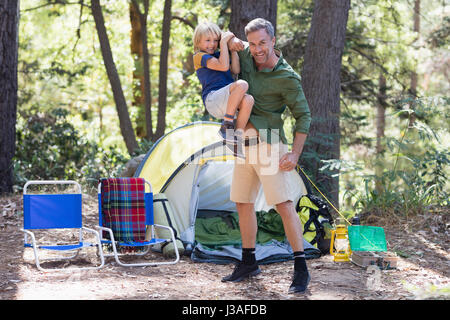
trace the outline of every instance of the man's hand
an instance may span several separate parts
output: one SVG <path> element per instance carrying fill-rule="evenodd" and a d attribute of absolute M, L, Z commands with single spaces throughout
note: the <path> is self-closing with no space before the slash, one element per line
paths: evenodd
<path fill-rule="evenodd" d="M 228 46 L 229 50 L 234 51 L 241 51 L 244 49 L 244 45 L 243 41 L 237 38 L 238 37 L 234 37 L 230 39 L 227 44 L 228 44 Z"/>
<path fill-rule="evenodd" d="M 299 158 L 299 153 L 289 152 L 285 154 L 280 158 L 279 165 L 280 170 L 285 171 L 289 171 L 293 170 L 296 166 Z"/>
<path fill-rule="evenodd" d="M 280 158 L 279 165 L 280 170 L 285 171 L 289 171 L 293 170 L 296 166 L 303 149 L 304 144 L 307 136 L 307 134 L 298 132 L 296 132 L 295 135 L 293 143 L 292 151 L 285 154 Z"/>
<path fill-rule="evenodd" d="M 233 33 L 229 31 L 225 31 L 227 32 L 222 32 L 221 36 L 221 40 L 219 41 L 223 42 L 227 42 L 227 44 L 229 40 L 233 37 L 235 37 Z"/>

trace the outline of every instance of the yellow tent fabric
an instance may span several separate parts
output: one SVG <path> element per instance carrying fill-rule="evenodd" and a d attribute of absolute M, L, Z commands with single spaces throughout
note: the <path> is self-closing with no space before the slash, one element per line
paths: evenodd
<path fill-rule="evenodd" d="M 149 152 L 147 157 L 142 161 L 143 165 L 138 169 L 137 176 L 145 178 L 151 183 L 154 195 L 159 193 L 167 180 L 181 164 L 185 161 L 193 154 L 202 148 L 206 146 L 221 140 L 218 134 L 220 124 L 212 122 L 195 122 L 178 128 L 170 132 L 158 141 Z"/>

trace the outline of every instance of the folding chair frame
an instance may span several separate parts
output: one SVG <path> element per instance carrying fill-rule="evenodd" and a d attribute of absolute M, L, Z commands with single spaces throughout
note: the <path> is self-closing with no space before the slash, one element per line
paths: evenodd
<path fill-rule="evenodd" d="M 25 226 L 25 216 L 24 219 L 24 226 L 21 230 L 24 234 L 24 248 L 33 248 L 36 265 L 39 270 L 44 272 L 51 271 L 65 271 L 99 269 L 104 266 L 104 257 L 101 248 L 101 239 L 99 233 L 95 230 L 83 226 L 77 227 L 63 226 L 59 228 L 58 226 L 44 227 L 42 226 L 33 228 L 33 224 L 29 227 Z M 58 252 L 74 252 L 74 254 L 68 257 L 62 256 L 46 259 L 51 261 L 68 260 L 75 258 L 83 248 L 92 247 L 97 246 L 97 251 L 100 261 L 100 265 L 93 267 L 80 267 L 58 268 L 44 268 L 40 265 L 39 250 L 48 250 Z M 55 229 L 79 229 L 79 244 L 59 245 L 38 245 L 33 231 L 38 229 L 42 230 Z M 45 194 L 35 194 L 31 195 L 27 194 L 27 188 L 31 185 L 58 185 L 73 184 L 77 186 L 80 195 L 82 194 L 81 187 L 77 182 L 70 180 L 57 181 L 49 180 L 44 180 L 40 181 L 28 181 L 25 185 L 23 190 L 24 204 L 24 211 L 25 209 L 25 199 L 26 195 L 33 197 L 38 197 Z M 83 241 L 83 232 L 93 233 L 98 243 L 92 243 Z M 30 244 L 28 240 L 28 235 L 32 239 Z M 82 222 L 82 212 L 80 212 L 81 217 L 80 218 Z M 79 204 L 82 208 L 82 203 Z M 32 210 L 30 207 L 28 210 Z"/>
<path fill-rule="evenodd" d="M 120 260 L 120 256 L 130 256 L 131 254 L 123 254 L 118 252 L 117 245 L 124 247 L 128 246 L 131 247 L 146 247 L 145 251 L 133 254 L 135 256 L 143 256 L 148 253 L 152 246 L 169 242 L 176 244 L 175 236 L 172 228 L 166 226 L 155 224 L 147 224 L 147 230 L 150 226 L 150 231 L 151 239 L 142 243 L 136 243 L 130 244 L 114 240 L 113 229 L 102 226 L 101 184 L 101 182 L 98 185 L 99 218 L 99 226 L 96 226 L 99 231 L 106 231 L 110 235 L 110 240 L 103 239 L 102 232 L 100 232 L 100 238 L 102 243 L 111 244 L 113 252 L 112 254 L 104 253 L 102 254 L 106 257 L 110 257 L 114 256 L 115 260 L 119 265 L 127 267 L 154 266 L 176 264 L 180 259 L 178 249 L 175 244 L 174 247 L 176 256 L 174 260 L 158 262 L 134 263 L 126 263 Z M 155 227 L 165 229 L 169 231 L 171 235 L 171 239 L 159 239 L 155 237 Z M 147 208 L 148 205 L 153 206 L 153 202 L 149 203 L 145 202 L 147 216 L 149 214 Z M 144 179 L 145 183 L 150 187 L 150 193 L 152 193 L 152 186 L 148 181 Z"/>

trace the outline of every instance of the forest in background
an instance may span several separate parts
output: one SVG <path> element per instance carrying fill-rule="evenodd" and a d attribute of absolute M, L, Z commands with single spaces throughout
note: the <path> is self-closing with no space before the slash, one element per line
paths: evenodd
<path fill-rule="evenodd" d="M 125 163 L 132 157 L 146 152 L 161 135 L 179 126 L 198 120 L 213 120 L 204 111 L 200 95 L 201 89 L 192 65 L 192 32 L 197 23 L 206 20 L 216 22 L 224 29 L 233 29 L 233 7 L 236 1 L 218 0 L 190 1 L 153 0 L 125 1 L 100 1 L 106 32 L 132 127 L 136 145 L 130 149 L 119 122 L 116 96 L 105 68 L 106 60 L 99 41 L 98 20 L 94 19 L 91 1 L 63 1 L 21 0 L 20 5 L 16 145 L 13 167 L 15 191 L 20 192 L 25 181 L 33 179 L 72 179 L 82 182 L 86 187 L 95 185 L 99 177 L 117 175 Z M 422 1 L 418 0 L 353 0 L 348 14 L 340 75 L 339 141 L 340 153 L 336 159 L 307 148 L 300 159 L 300 166 L 312 159 L 320 164 L 318 171 L 337 180 L 339 184 L 339 204 L 345 214 L 352 215 L 356 212 L 374 212 L 412 215 L 448 207 L 449 185 L 449 118 L 448 114 L 450 6 L 443 0 Z M 302 77 L 308 36 L 313 18 L 315 1 L 305 0 L 272 1 L 276 9 L 276 30 L 277 44 L 286 59 Z M 308 144 L 332 145 L 336 137 L 329 134 L 320 134 L 308 138 Z M 292 122 L 286 113 L 286 132 L 292 142 Z M 306 171 L 327 195 L 316 172 Z M 315 117 L 316 125 L 321 126 L 321 118 Z M 150 93 L 145 95 L 146 85 Z"/>

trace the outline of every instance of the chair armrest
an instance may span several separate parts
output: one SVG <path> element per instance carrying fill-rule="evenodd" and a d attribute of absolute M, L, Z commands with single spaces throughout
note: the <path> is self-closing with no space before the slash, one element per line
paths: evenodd
<path fill-rule="evenodd" d="M 157 224 L 152 224 L 156 227 L 163 228 L 169 230 L 173 232 L 173 229 L 171 227 Z"/>
<path fill-rule="evenodd" d="M 88 232 L 92 233 L 98 237 L 99 237 L 99 232 L 93 229 L 86 227 L 83 226 L 81 229 Z"/>
<path fill-rule="evenodd" d="M 20 230 L 25 233 L 25 238 L 24 241 L 27 242 L 27 240 L 26 236 L 29 235 L 31 238 L 33 244 L 37 243 L 36 242 L 35 238 L 34 233 L 28 230 L 21 228 Z"/>
<path fill-rule="evenodd" d="M 106 227 L 100 226 L 95 226 L 97 229 L 105 231 L 109 233 L 111 241 L 115 241 L 112 229 Z M 100 238 L 102 238 L 101 236 Z"/>

